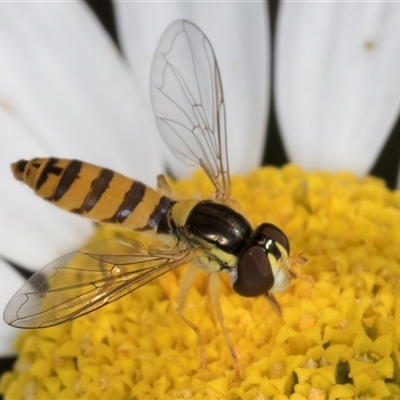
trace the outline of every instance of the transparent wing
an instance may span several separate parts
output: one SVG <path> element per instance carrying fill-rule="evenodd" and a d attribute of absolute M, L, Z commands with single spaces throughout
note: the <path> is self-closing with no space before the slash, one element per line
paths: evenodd
<path fill-rule="evenodd" d="M 10 325 L 21 328 L 39 328 L 57 325 L 84 315 L 116 300 L 164 274 L 190 261 L 191 255 L 186 251 L 152 251 L 139 242 L 127 239 L 115 238 L 94 244 L 56 260 L 34 274 L 21 288 L 9 302 L 4 312 L 4 321 Z"/>
<path fill-rule="evenodd" d="M 230 182 L 227 152 L 224 101 L 220 75 L 216 59 L 211 44 L 202 31 L 192 23 L 184 20 L 178 20 L 171 24 L 164 33 L 157 47 L 152 66 L 150 91 L 153 107 L 160 132 L 164 140 L 175 156 L 185 164 L 191 166 L 199 166 L 203 168 L 216 188 L 216 197 L 220 199 L 228 199 L 230 195 Z"/>

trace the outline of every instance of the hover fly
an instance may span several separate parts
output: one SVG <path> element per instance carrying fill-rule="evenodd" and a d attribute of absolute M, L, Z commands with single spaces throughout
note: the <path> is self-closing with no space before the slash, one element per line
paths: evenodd
<path fill-rule="evenodd" d="M 182 283 L 178 303 L 178 311 L 183 320 L 196 331 L 201 346 L 201 336 L 197 327 L 181 314 L 196 266 L 210 272 L 210 294 L 222 332 L 232 355 L 236 373 L 239 377 L 239 367 L 235 351 L 226 331 L 218 299 L 218 272 L 225 272 L 230 275 L 233 288 L 239 295 L 247 297 L 264 296 L 278 314 L 281 310 L 272 293 L 284 291 L 296 275 L 292 269 L 289 258 L 290 246 L 286 235 L 275 225 L 264 223 L 254 229 L 240 212 L 236 211 L 230 196 L 230 181 L 226 142 L 224 101 L 220 73 L 212 46 L 203 32 L 192 23 L 179 19 L 168 27 L 158 44 L 151 70 L 151 99 L 159 131 L 173 154 L 186 165 L 202 167 L 214 186 L 215 192 L 211 199 L 200 201 L 192 199 L 174 200 L 165 178 L 159 177 L 159 191 L 110 170 L 79 161 L 53 158 L 36 158 L 28 161 L 22 160 L 11 165 L 14 175 L 33 189 L 37 195 L 61 208 L 102 223 L 115 224 L 130 230 L 162 236 L 159 246 L 150 247 L 138 241 L 119 237 L 97 246 L 90 246 L 52 262 L 33 275 L 12 298 L 4 311 L 4 320 L 11 326 L 22 328 L 43 328 L 63 323 L 82 316 L 116 300 L 160 276 L 183 265 L 190 265 Z M 70 261 L 77 258 L 81 261 L 73 266 Z M 109 244 L 119 250 L 107 251 Z M 201 348 L 202 362 L 204 366 L 204 352 Z"/>

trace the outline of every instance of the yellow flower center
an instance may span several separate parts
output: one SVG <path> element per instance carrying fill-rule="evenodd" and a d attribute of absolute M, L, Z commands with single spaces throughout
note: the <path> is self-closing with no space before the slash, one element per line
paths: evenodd
<path fill-rule="evenodd" d="M 242 298 L 233 292 L 227 276 L 222 276 L 220 299 L 226 326 L 237 353 L 242 371 L 242 381 L 235 381 L 231 357 L 213 312 L 207 289 L 207 273 L 199 270 L 186 302 L 184 315 L 199 327 L 205 344 L 206 369 L 199 369 L 199 348 L 196 335 L 179 317 L 176 312 L 179 283 L 185 268 L 169 273 L 106 307 L 68 323 L 52 328 L 22 332 L 16 343 L 19 355 L 13 370 L 1 377 L 0 390 L 5 399 L 216 399 L 356 399 L 379 398 L 398 399 L 400 395 L 399 347 L 400 341 L 400 193 L 389 191 L 380 180 L 369 177 L 360 179 L 347 172 L 334 174 L 304 172 L 292 164 L 281 169 L 260 168 L 246 176 L 237 176 L 232 179 L 232 197 L 237 200 L 252 225 L 270 222 L 280 227 L 289 238 L 293 257 L 304 251 L 309 263 L 294 268 L 302 278 L 293 281 L 289 289 L 276 295 L 284 316 L 280 319 L 270 308 L 264 298 Z M 174 191 L 184 197 L 207 198 L 213 190 L 204 174 L 198 171 L 193 177 L 172 184 Z M 122 233 L 104 225 L 95 234 L 94 240 Z"/>

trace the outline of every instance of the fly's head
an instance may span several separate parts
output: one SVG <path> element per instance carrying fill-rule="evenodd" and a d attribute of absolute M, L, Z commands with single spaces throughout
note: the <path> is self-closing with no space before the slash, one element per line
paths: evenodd
<path fill-rule="evenodd" d="M 254 233 L 249 243 L 239 258 L 237 268 L 234 272 L 232 277 L 234 290 L 240 295 L 246 297 L 255 297 L 268 294 L 268 292 L 277 293 L 287 289 L 292 279 L 296 278 L 296 275 L 290 266 L 289 253 L 290 255 L 290 245 L 287 237 L 279 228 L 272 224 L 268 223 L 264 223 L 259 226 Z"/>

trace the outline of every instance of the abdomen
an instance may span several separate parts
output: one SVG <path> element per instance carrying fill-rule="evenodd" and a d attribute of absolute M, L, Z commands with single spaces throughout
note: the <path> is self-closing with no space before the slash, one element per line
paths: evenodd
<path fill-rule="evenodd" d="M 111 170 L 76 160 L 49 158 L 36 158 L 28 161 L 22 159 L 11 166 L 16 179 L 21 180 L 33 189 L 37 195 L 63 209 L 102 222 L 120 224 L 132 230 L 155 228 L 171 206 L 171 200 L 158 192 L 137 181 L 133 180 Z"/>

